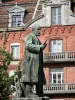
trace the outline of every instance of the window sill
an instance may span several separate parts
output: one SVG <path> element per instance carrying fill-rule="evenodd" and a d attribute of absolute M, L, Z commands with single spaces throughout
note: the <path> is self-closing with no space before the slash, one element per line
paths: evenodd
<path fill-rule="evenodd" d="M 13 58 L 12 62 L 13 61 L 20 61 L 22 59 L 18 58 Z"/>

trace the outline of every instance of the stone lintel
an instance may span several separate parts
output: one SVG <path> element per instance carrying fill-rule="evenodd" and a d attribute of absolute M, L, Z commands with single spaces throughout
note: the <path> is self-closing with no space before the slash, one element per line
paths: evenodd
<path fill-rule="evenodd" d="M 12 100 L 49 100 L 49 97 L 43 96 L 45 97 L 31 97 L 19 98 L 12 98 Z"/>
<path fill-rule="evenodd" d="M 12 98 L 12 100 L 42 100 L 42 97 L 26 97 L 24 98 Z"/>

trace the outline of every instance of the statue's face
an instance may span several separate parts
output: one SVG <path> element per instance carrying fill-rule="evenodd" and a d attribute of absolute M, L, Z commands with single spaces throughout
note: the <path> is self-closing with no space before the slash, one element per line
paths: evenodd
<path fill-rule="evenodd" d="M 40 36 L 40 28 L 37 28 L 35 31 L 35 35 L 38 36 Z"/>

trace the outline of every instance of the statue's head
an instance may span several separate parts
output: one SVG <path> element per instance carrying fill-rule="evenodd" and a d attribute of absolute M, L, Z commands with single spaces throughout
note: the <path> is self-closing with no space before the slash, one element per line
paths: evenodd
<path fill-rule="evenodd" d="M 32 31 L 36 36 L 40 36 L 40 26 L 38 25 L 36 25 L 32 27 Z"/>

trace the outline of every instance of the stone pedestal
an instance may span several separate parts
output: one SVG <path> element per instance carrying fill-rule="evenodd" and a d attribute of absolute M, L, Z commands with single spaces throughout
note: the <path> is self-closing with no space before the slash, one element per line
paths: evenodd
<path fill-rule="evenodd" d="M 49 100 L 49 97 L 45 97 L 47 96 L 43 97 L 31 97 L 19 98 L 12 98 L 12 100 Z"/>
<path fill-rule="evenodd" d="M 12 98 L 12 100 L 42 100 L 42 97 L 26 97 L 24 98 Z"/>

